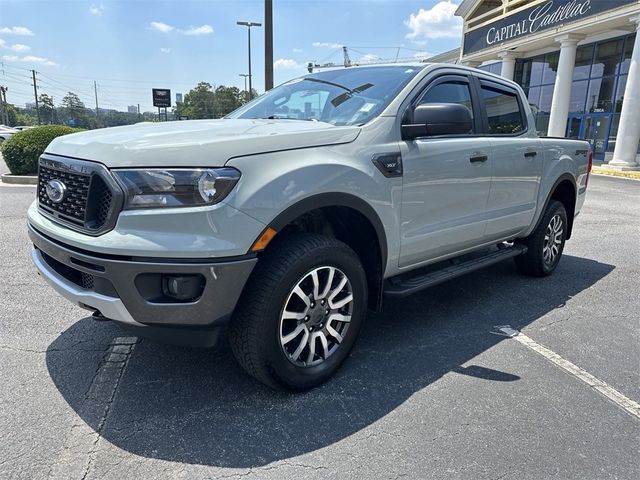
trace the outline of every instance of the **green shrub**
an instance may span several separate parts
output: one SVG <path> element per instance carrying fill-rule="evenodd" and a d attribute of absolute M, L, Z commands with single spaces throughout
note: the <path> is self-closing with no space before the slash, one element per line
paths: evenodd
<path fill-rule="evenodd" d="M 38 159 L 53 139 L 60 136 L 81 131 L 81 129 L 58 125 L 46 125 L 24 130 L 16 133 L 0 144 L 0 150 L 11 173 L 15 175 L 27 175 L 36 174 L 38 169 Z"/>

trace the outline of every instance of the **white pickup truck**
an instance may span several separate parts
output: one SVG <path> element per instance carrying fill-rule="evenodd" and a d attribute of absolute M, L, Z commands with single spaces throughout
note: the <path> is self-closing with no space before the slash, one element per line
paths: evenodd
<path fill-rule="evenodd" d="M 38 197 L 28 211 L 28 231 L 34 245 L 33 260 L 43 277 L 67 299 L 144 336 L 178 344 L 212 346 L 226 328 L 236 358 L 251 375 L 274 388 L 307 389 L 329 378 L 350 353 L 368 309 L 381 309 L 384 297 L 401 297 L 510 257 L 524 274 L 546 276 L 555 270 L 585 196 L 592 161 L 588 143 L 580 141 L 538 137 L 526 96 L 517 84 L 479 70 L 446 64 L 396 64 L 334 70 L 303 76 L 275 88 L 222 119 L 144 124 L 74 134 L 54 139 L 40 159 Z"/>

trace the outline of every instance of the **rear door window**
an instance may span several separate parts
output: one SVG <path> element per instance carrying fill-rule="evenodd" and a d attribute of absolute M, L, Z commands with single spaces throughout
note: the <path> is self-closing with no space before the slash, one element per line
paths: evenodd
<path fill-rule="evenodd" d="M 504 90 L 500 88 L 482 84 L 481 89 L 482 102 L 483 102 L 487 116 L 489 134 L 517 134 L 522 132 L 526 129 L 524 119 L 524 113 L 519 102 L 517 93 L 513 91 Z"/>

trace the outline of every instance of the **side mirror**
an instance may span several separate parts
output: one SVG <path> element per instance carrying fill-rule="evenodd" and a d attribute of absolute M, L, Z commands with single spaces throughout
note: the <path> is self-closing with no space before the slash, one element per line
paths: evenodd
<path fill-rule="evenodd" d="M 468 107 L 460 104 L 450 103 L 436 103 L 431 104 L 418 105 L 413 112 L 413 120 L 408 123 L 403 123 L 402 128 L 402 134 L 404 139 L 413 139 L 426 136 L 451 135 L 459 135 L 471 133 L 473 123 L 471 112 Z"/>

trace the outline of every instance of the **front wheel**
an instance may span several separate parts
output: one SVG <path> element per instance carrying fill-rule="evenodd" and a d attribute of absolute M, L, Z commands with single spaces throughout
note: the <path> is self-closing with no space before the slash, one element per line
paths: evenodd
<path fill-rule="evenodd" d="M 554 271 L 560 260 L 564 248 L 568 226 L 566 210 L 561 202 L 551 199 L 539 224 L 529 237 L 517 241 L 528 248 L 526 253 L 515 258 L 515 262 L 519 270 L 526 275 L 541 277 L 549 275 Z"/>
<path fill-rule="evenodd" d="M 334 373 L 349 354 L 365 316 L 367 301 L 367 285 L 365 273 L 358 257 L 347 245 L 337 240 L 314 234 L 301 233 L 275 240 L 273 245 L 264 253 L 246 286 L 229 329 L 230 343 L 235 356 L 245 370 L 260 381 L 276 389 L 302 390 L 314 387 L 327 379 Z"/>

